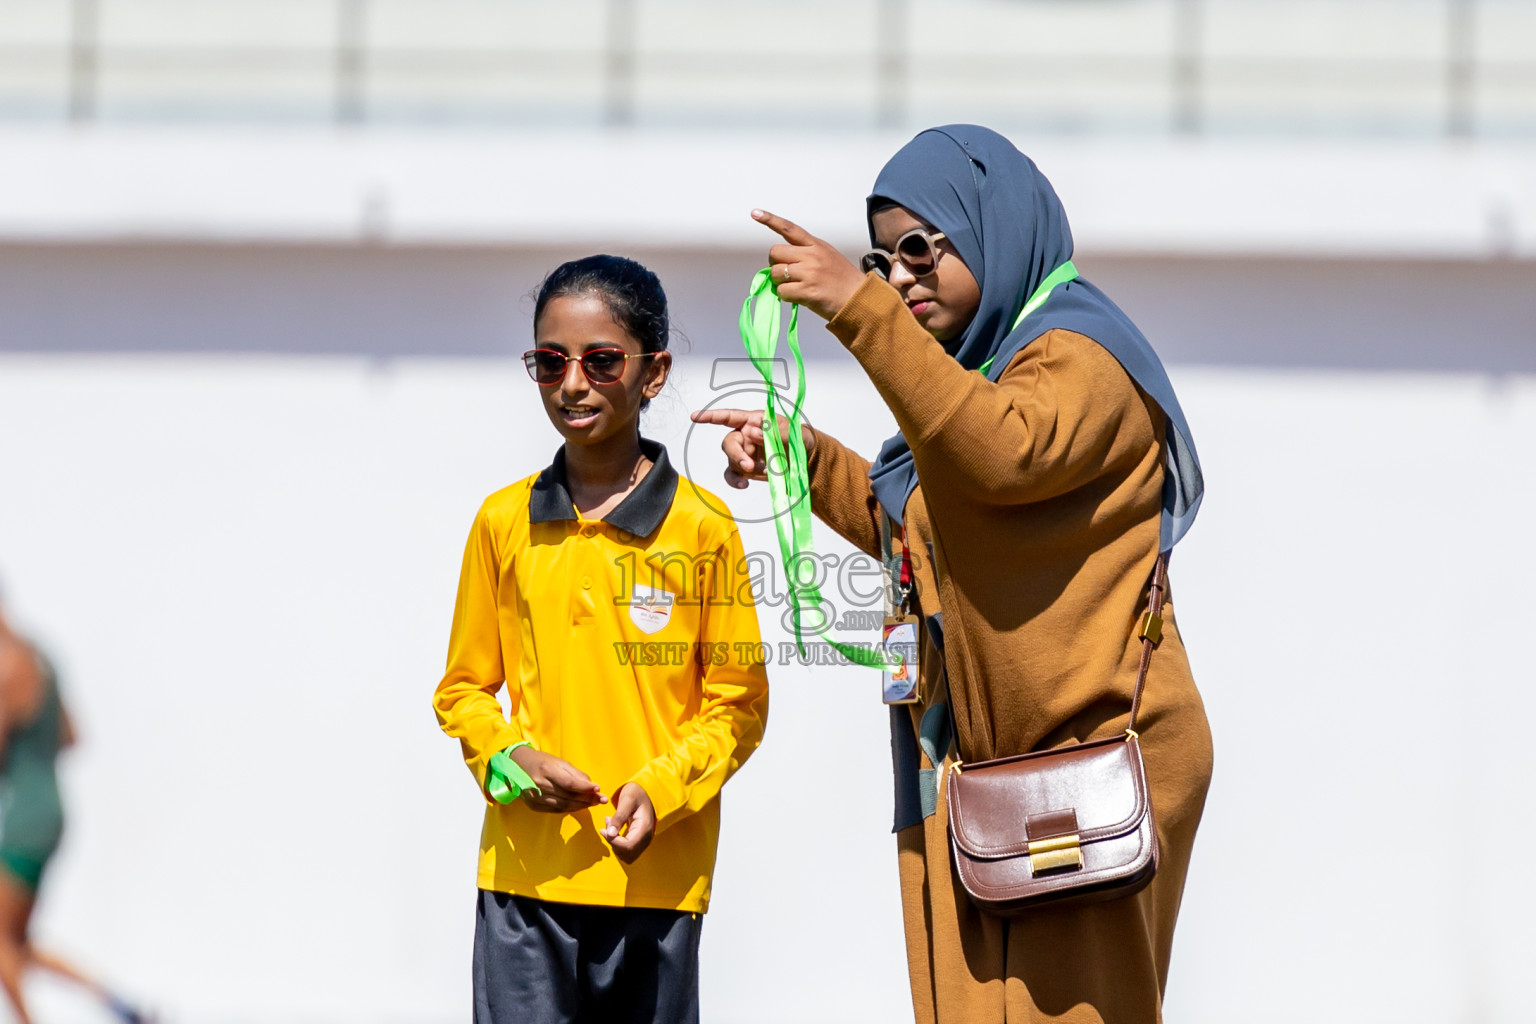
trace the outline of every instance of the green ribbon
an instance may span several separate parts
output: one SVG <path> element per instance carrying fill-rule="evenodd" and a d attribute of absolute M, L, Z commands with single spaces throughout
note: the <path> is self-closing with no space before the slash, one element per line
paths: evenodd
<path fill-rule="evenodd" d="M 797 648 L 804 655 L 803 621 L 808 605 L 822 615 L 823 599 L 815 582 L 808 470 L 802 427 L 802 413 L 806 392 L 806 374 L 797 332 L 798 306 L 792 304 L 786 338 L 796 365 L 796 382 L 792 405 L 784 418 L 789 422 L 787 445 L 778 428 L 780 399 L 772 374 L 780 331 L 780 301 L 768 267 L 756 273 L 739 318 L 740 333 L 746 352 L 766 384 L 763 432 L 765 437 L 767 477 L 786 579 Z M 851 662 L 869 668 L 895 668 L 902 660 L 888 661 L 882 650 L 844 644 L 827 637 L 829 644 Z M 814 577 L 802 580 L 801 571 L 808 566 Z M 826 622 L 813 632 L 824 634 L 830 623 Z"/>
<path fill-rule="evenodd" d="M 493 800 L 500 804 L 509 804 L 516 799 L 526 790 L 542 796 L 542 792 L 527 772 L 509 755 L 519 747 L 532 745 L 526 740 L 514 744 L 493 755 L 489 761 L 486 780 L 486 791 Z"/>
<path fill-rule="evenodd" d="M 1054 289 L 1059 285 L 1075 279 L 1080 275 L 1071 260 L 1065 262 L 1048 275 L 1025 304 L 1015 320 L 1010 330 L 1016 329 L 1023 320 L 1047 300 Z M 990 357 L 978 368 L 978 372 L 985 375 L 995 359 L 995 355 Z"/>
<path fill-rule="evenodd" d="M 785 339 L 796 364 L 795 392 L 787 418 L 789 425 L 787 443 L 778 430 L 779 396 L 772 375 L 781 326 L 780 301 L 769 267 L 756 273 L 741 312 L 739 326 L 745 351 L 765 382 L 764 432 L 768 483 L 786 578 L 797 649 L 804 655 L 803 622 L 807 605 L 820 611 L 824 603 L 814 580 L 801 580 L 799 571 L 809 565 L 814 569 L 808 469 L 802 430 L 802 413 L 806 392 L 806 373 L 797 335 L 798 305 L 792 305 Z M 1056 286 L 1078 278 L 1078 270 L 1069 259 L 1049 274 L 1027 301 L 1013 324 L 1014 328 L 1049 298 Z M 901 664 L 899 656 L 891 662 L 881 648 L 870 649 L 844 644 L 827 637 L 828 642 L 849 661 L 870 668 L 894 668 Z M 996 356 L 984 362 L 978 370 L 985 375 Z M 831 623 L 823 623 L 817 632 L 822 634 Z"/>

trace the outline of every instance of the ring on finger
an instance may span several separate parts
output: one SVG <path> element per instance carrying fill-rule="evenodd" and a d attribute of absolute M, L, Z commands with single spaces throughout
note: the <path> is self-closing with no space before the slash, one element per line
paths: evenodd
<path fill-rule="evenodd" d="M 782 280 L 786 283 L 790 281 L 790 268 L 788 264 L 782 266 Z"/>

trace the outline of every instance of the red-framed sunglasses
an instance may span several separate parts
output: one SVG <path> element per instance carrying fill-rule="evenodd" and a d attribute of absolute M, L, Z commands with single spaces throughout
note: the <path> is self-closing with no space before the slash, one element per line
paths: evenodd
<path fill-rule="evenodd" d="M 556 386 L 564 379 L 569 362 L 574 358 L 579 362 L 588 381 L 595 385 L 609 385 L 620 382 L 629 358 L 644 359 L 654 353 L 631 353 L 615 347 L 590 349 L 577 358 L 558 350 L 538 348 L 525 352 L 522 358 L 531 379 L 541 386 Z"/>

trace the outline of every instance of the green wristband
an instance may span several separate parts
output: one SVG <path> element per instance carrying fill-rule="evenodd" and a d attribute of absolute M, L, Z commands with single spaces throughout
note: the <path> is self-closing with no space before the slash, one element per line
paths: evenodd
<path fill-rule="evenodd" d="M 531 746 L 530 742 L 525 740 L 511 745 L 492 756 L 489 762 L 486 780 L 486 792 L 498 804 L 508 804 L 520 797 L 523 792 L 530 791 L 540 796 L 542 792 L 525 770 L 510 757 L 511 753 L 521 746 Z"/>

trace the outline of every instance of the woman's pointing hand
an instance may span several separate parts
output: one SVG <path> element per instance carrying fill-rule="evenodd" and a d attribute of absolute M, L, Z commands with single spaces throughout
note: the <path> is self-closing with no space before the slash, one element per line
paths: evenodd
<path fill-rule="evenodd" d="M 831 244 L 812 235 L 793 222 L 759 209 L 752 212 L 753 218 L 777 233 L 784 241 L 768 250 L 771 275 L 780 299 L 803 306 L 829 321 L 838 313 L 863 282 L 864 274 Z"/>
<path fill-rule="evenodd" d="M 727 460 L 725 479 L 730 486 L 739 489 L 746 488 L 750 480 L 762 480 L 766 478 L 766 442 L 762 426 L 764 415 L 762 410 L 753 411 L 721 408 L 696 411 L 691 414 L 692 422 L 715 424 L 730 428 L 721 445 Z M 802 437 L 808 460 L 815 447 L 815 432 L 808 426 L 802 424 Z M 789 422 L 785 417 L 779 417 L 780 438 L 787 443 Z"/>

